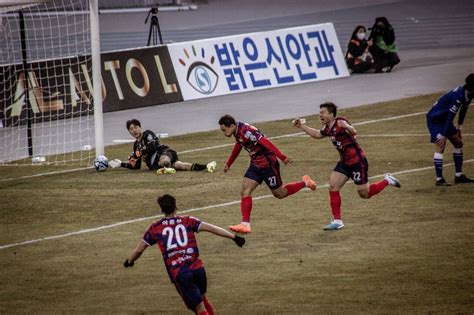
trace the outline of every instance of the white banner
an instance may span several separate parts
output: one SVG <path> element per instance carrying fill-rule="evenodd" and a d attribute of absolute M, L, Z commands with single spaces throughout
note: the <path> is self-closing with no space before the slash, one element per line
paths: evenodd
<path fill-rule="evenodd" d="M 270 31 L 171 44 L 168 48 L 184 100 L 188 100 L 250 91 L 350 76 L 332 23 L 321 24 Z"/>

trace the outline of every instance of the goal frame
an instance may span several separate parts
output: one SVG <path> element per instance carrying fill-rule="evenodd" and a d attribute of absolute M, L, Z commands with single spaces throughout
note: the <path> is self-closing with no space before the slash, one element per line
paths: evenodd
<path fill-rule="evenodd" d="M 103 107 L 102 103 L 101 82 L 101 63 L 100 42 L 99 13 L 98 0 L 87 0 L 89 5 L 89 21 L 90 29 L 91 51 L 92 83 L 92 99 L 94 111 L 95 157 L 103 155 L 105 150 L 104 145 Z M 27 47 L 25 41 L 25 25 L 23 17 L 22 9 L 33 5 L 56 2 L 54 0 L 5 0 L 0 3 L 0 7 L 7 7 L 13 11 L 18 11 L 19 15 L 20 27 L 22 40 L 21 45 L 23 64 L 25 71 L 25 77 L 28 78 L 28 73 Z M 31 106 L 26 92 L 25 95 L 25 105 L 27 106 L 27 127 L 28 154 L 30 158 L 34 157 L 31 128 L 31 120 L 28 116 L 30 116 Z M 25 80 L 26 90 L 28 90 L 28 79 Z"/>

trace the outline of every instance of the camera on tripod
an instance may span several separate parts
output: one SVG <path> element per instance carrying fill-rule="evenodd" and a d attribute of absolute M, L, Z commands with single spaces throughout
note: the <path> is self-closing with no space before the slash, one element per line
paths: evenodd
<path fill-rule="evenodd" d="M 147 46 L 153 45 L 163 44 L 163 42 L 160 27 L 158 18 L 157 14 L 159 9 L 155 7 L 150 9 L 147 16 L 145 20 L 145 25 L 147 22 L 151 15 L 149 34 L 147 44 Z"/>
<path fill-rule="evenodd" d="M 373 32 L 373 34 L 379 35 L 382 35 L 384 32 L 384 27 L 380 25 L 376 24 L 375 24 L 371 27 L 367 29 Z"/>

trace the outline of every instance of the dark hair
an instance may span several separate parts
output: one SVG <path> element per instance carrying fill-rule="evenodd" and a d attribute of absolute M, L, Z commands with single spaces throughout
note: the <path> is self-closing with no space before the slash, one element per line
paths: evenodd
<path fill-rule="evenodd" d="M 352 40 L 356 39 L 358 40 L 356 36 L 356 35 L 361 28 L 363 28 L 366 33 L 367 29 L 366 30 L 365 26 L 361 25 L 357 25 L 352 34 L 351 39 Z"/>
<path fill-rule="evenodd" d="M 227 114 L 223 116 L 219 119 L 219 125 L 224 125 L 225 127 L 229 127 L 233 124 L 236 125 L 236 122 L 234 118 L 230 115 L 227 115 Z"/>
<path fill-rule="evenodd" d="M 129 129 L 131 124 L 133 124 L 137 126 L 141 127 L 141 124 L 139 120 L 135 119 L 130 119 L 132 120 L 128 120 L 126 123 L 126 126 L 127 130 Z"/>
<path fill-rule="evenodd" d="M 471 73 L 466 77 L 465 82 L 465 89 L 469 90 L 470 91 L 474 90 L 474 73 Z"/>
<path fill-rule="evenodd" d="M 377 17 L 375 20 L 375 21 L 374 25 L 380 22 L 385 25 L 383 26 L 387 28 L 391 26 L 390 23 L 389 23 L 387 18 L 383 16 L 384 17 Z"/>
<path fill-rule="evenodd" d="M 159 197 L 158 197 L 157 201 L 160 207 L 162 212 L 167 215 L 171 214 L 177 209 L 176 206 L 176 200 L 172 195 L 166 194 Z"/>
<path fill-rule="evenodd" d="M 322 104 L 321 103 L 320 108 L 326 108 L 330 114 L 331 112 L 335 118 L 337 114 L 337 107 L 334 103 L 330 102 L 326 102 Z"/>

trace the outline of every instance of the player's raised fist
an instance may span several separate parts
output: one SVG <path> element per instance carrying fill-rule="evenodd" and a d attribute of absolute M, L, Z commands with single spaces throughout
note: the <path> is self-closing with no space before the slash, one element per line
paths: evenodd
<path fill-rule="evenodd" d="M 305 122 L 305 119 L 303 118 L 297 118 L 292 121 L 292 122 L 295 127 L 300 128 L 301 128 L 302 124 L 306 123 Z"/>

